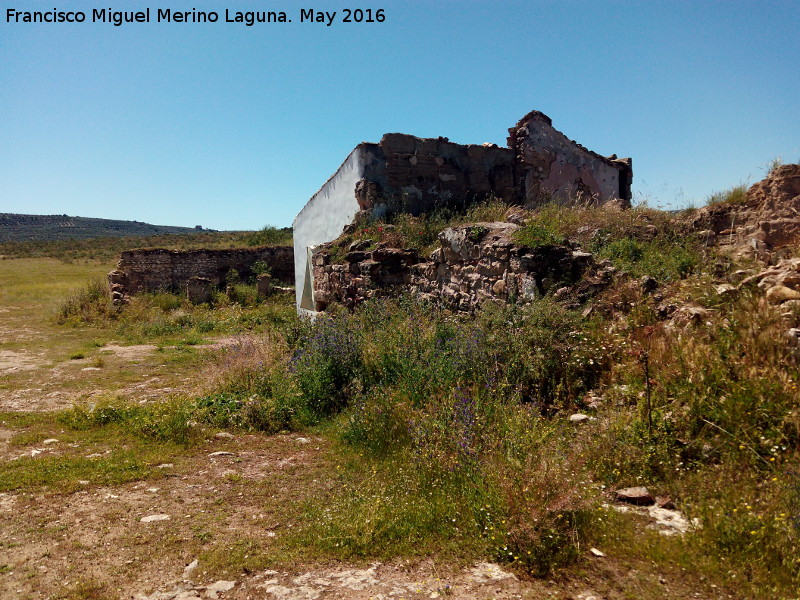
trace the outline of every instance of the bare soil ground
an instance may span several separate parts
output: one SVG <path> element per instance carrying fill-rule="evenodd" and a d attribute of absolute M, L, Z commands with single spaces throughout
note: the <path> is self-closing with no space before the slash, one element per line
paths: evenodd
<path fill-rule="evenodd" d="M 198 365 L 209 351 L 233 342 L 232 338 L 215 339 L 210 344 L 173 346 L 149 344 L 129 345 L 116 338 L 113 331 L 90 327 L 74 328 L 55 325 L 51 320 L 55 309 L 71 290 L 80 286 L 89 278 L 103 276 L 113 265 L 109 263 L 66 264 L 50 259 L 0 260 L 0 411 L 51 411 L 70 407 L 74 404 L 114 396 L 138 402 L 143 402 L 192 391 Z"/>

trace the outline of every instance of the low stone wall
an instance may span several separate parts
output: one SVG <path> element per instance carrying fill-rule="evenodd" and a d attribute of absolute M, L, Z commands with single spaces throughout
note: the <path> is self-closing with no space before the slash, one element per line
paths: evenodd
<path fill-rule="evenodd" d="M 342 263 L 331 263 L 331 251 L 325 247 L 313 256 L 315 310 L 322 311 L 334 300 L 351 308 L 368 298 L 393 295 L 405 289 L 422 297 L 443 303 L 456 310 L 471 311 L 487 300 L 505 302 L 529 302 L 548 293 L 555 293 L 562 288 L 570 289 L 578 299 L 602 289 L 612 281 L 611 268 L 608 263 L 596 263 L 591 254 L 568 246 L 544 246 L 532 249 L 513 242 L 512 235 L 520 227 L 514 223 L 496 222 L 475 224 L 445 229 L 439 236 L 441 245 L 428 259 L 420 258 L 416 250 L 379 247 L 368 251 L 369 241 L 353 243 Z"/>
<path fill-rule="evenodd" d="M 213 286 L 219 287 L 225 282 L 228 273 L 235 269 L 243 280 L 253 277 L 252 266 L 260 261 L 269 266 L 272 279 L 294 285 L 294 248 L 284 246 L 211 250 L 191 250 L 183 251 L 160 249 L 142 249 L 123 252 L 115 270 L 108 277 L 113 298 L 117 300 L 137 293 L 162 290 L 185 291 L 187 283 L 192 278 L 208 279 Z"/>

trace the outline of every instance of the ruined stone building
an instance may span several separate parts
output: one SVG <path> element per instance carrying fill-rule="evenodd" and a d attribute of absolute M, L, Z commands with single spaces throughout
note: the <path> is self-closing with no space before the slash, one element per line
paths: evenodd
<path fill-rule="evenodd" d="M 359 211 L 370 210 L 375 218 L 393 210 L 418 214 L 443 206 L 462 207 L 490 196 L 531 208 L 546 202 L 584 202 L 600 204 L 613 200 L 625 207 L 631 203 L 632 160 L 601 156 L 572 141 L 553 127 L 551 119 L 537 111 L 531 111 L 509 130 L 508 147 L 502 148 L 493 144 L 463 145 L 450 142 L 447 138 L 425 139 L 403 134 L 385 134 L 379 143 L 360 143 L 339 168 L 303 208 L 293 222 L 296 298 L 298 310 L 315 311 L 313 255 L 316 247 L 340 237 L 345 226 L 351 224 Z"/>
<path fill-rule="evenodd" d="M 130 250 L 122 252 L 117 268 L 107 275 L 112 297 L 117 302 L 137 293 L 161 291 L 185 291 L 190 281 L 199 279 L 210 288 L 218 288 L 224 284 L 229 273 L 234 269 L 243 279 L 251 278 L 254 274 L 251 270 L 258 261 L 268 267 L 273 278 L 277 281 L 289 284 L 293 283 L 293 247 L 273 247 L 240 248 L 232 249 L 169 250 L 158 248 Z"/>

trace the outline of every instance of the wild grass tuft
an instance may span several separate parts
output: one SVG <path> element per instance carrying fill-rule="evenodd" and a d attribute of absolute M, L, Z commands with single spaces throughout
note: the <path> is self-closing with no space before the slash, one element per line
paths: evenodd
<path fill-rule="evenodd" d="M 193 340 L 199 344 L 207 334 L 233 334 L 271 326 L 287 326 L 296 321 L 297 317 L 290 302 L 284 296 L 277 294 L 263 300 L 257 297 L 255 286 L 244 283 L 233 284 L 226 292 L 216 292 L 213 305 L 193 305 L 183 295 L 166 291 L 139 294 L 132 297 L 128 304 L 117 306 L 111 304 L 106 284 L 101 280 L 91 282 L 82 290 L 68 297 L 57 309 L 54 320 L 58 323 L 73 326 L 88 326 L 111 329 L 118 335 L 131 342 L 157 341 L 163 343 L 179 343 L 183 340 Z"/>
<path fill-rule="evenodd" d="M 649 275 L 660 281 L 671 281 L 683 279 L 697 270 L 703 262 L 703 252 L 698 242 L 688 235 L 683 225 L 666 213 L 644 207 L 638 207 L 624 211 L 617 211 L 599 207 L 546 205 L 539 208 L 516 235 L 517 241 L 532 248 L 550 245 L 564 244 L 568 240 L 575 240 L 586 250 L 595 254 L 598 259 L 609 259 L 615 267 L 637 277 Z"/>
<path fill-rule="evenodd" d="M 705 203 L 709 206 L 723 204 L 740 205 L 746 203 L 747 199 L 747 192 L 748 186 L 745 184 L 741 184 L 724 191 L 712 193 Z M 774 167 L 770 167 L 770 172 Z"/>
<path fill-rule="evenodd" d="M 81 289 L 73 293 L 64 300 L 58 308 L 55 317 L 56 323 L 73 325 L 92 322 L 105 319 L 113 319 L 118 311 L 111 303 L 108 287 L 103 279 L 98 278 L 90 281 Z"/>
<path fill-rule="evenodd" d="M 107 400 L 92 404 L 73 407 L 60 413 L 58 419 L 62 424 L 75 430 L 87 430 L 98 427 L 115 426 L 137 435 L 159 441 L 187 445 L 198 440 L 199 432 L 193 423 L 194 403 L 186 399 L 176 398 L 146 405 L 133 404 L 119 400 Z"/>

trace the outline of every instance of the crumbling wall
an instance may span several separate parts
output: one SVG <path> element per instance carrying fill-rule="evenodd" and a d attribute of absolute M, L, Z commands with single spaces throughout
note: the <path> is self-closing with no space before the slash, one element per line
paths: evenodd
<path fill-rule="evenodd" d="M 446 138 L 421 138 L 399 133 L 385 134 L 378 144 L 363 143 L 359 146 L 370 159 L 364 162 L 363 174 L 353 191 L 361 210 L 372 209 L 379 214 L 386 208 L 408 212 L 415 215 L 443 206 L 454 208 L 463 207 L 490 196 L 531 207 L 553 200 L 561 203 L 578 202 L 600 204 L 616 199 L 624 208 L 631 205 L 632 162 L 630 158 L 604 157 L 571 140 L 553 127 L 551 119 L 539 111 L 531 111 L 509 130 L 508 147 L 502 148 L 494 144 L 464 145 L 451 142 Z"/>
<path fill-rule="evenodd" d="M 472 311 L 484 301 L 527 302 L 569 286 L 577 297 L 587 296 L 611 283 L 611 269 L 608 263 L 596 264 L 591 254 L 568 246 L 544 246 L 532 249 L 513 242 L 512 235 L 520 227 L 512 223 L 493 223 L 479 223 L 445 229 L 439 236 L 440 245 L 428 259 L 421 258 L 416 250 L 379 247 L 370 250 L 365 248 L 366 241 L 354 242 L 342 262 L 331 262 L 331 247 L 324 247 L 313 256 L 315 310 L 322 311 L 333 301 L 351 308 L 369 298 L 393 295 L 405 290 L 461 311 Z"/>
<path fill-rule="evenodd" d="M 533 207 L 551 201 L 562 203 L 580 202 L 602 204 L 613 199 L 619 200 L 624 207 L 629 207 L 631 198 L 632 162 L 630 158 L 618 159 L 615 155 L 604 157 L 587 149 L 552 127 L 551 119 L 539 111 L 532 111 L 523 117 L 509 132 L 508 144 L 514 153 L 515 201 L 528 207 Z"/>
<path fill-rule="evenodd" d="M 510 201 L 514 195 L 513 164 L 513 151 L 492 144 L 480 145 L 464 145 L 451 142 L 446 138 L 419 138 L 408 134 L 390 133 L 383 136 L 379 144 L 364 144 L 377 160 L 368 165 L 359 191 L 367 191 L 359 205 L 363 208 L 372 208 L 376 205 L 417 215 L 444 206 L 459 207 L 493 196 Z"/>
<path fill-rule="evenodd" d="M 122 252 L 116 271 L 111 272 L 108 277 L 114 299 L 119 300 L 126 296 L 142 292 L 164 290 L 180 291 L 185 289 L 188 281 L 193 278 L 206 278 L 215 286 L 219 286 L 224 282 L 229 271 L 235 269 L 243 280 L 255 276 L 251 269 L 255 263 L 261 261 L 269 267 L 273 278 L 289 284 L 294 284 L 294 255 L 292 247 L 259 247 L 250 248 L 208 250 L 204 249 L 183 251 L 162 249 L 141 249 Z"/>
<path fill-rule="evenodd" d="M 503 148 L 493 144 L 473 145 L 456 144 L 445 138 L 421 138 L 399 133 L 385 134 L 379 143 L 361 143 L 299 213 L 294 222 L 294 229 L 298 310 L 316 311 L 315 292 L 326 294 L 325 285 L 313 281 L 319 272 L 312 260 L 319 247 L 336 239 L 361 211 L 369 211 L 372 218 L 380 218 L 391 212 L 403 212 L 417 215 L 439 207 L 462 208 L 490 196 L 529 207 L 548 201 L 602 204 L 612 201 L 624 208 L 630 206 L 632 173 L 631 160 L 601 156 L 568 139 L 553 127 L 550 118 L 534 110 L 509 131 L 509 147 Z"/>

